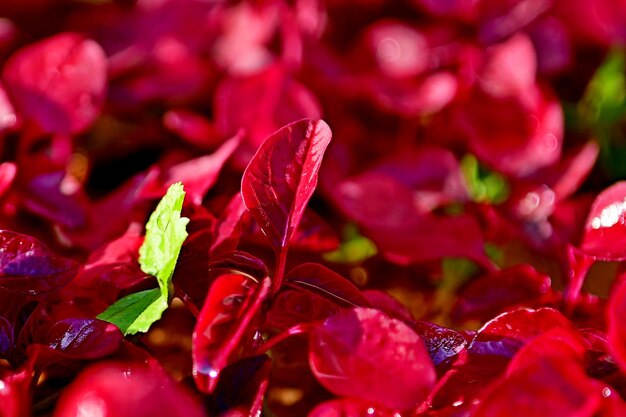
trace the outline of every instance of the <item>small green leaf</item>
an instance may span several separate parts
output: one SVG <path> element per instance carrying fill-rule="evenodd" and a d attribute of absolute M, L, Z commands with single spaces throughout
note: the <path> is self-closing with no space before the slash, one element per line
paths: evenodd
<path fill-rule="evenodd" d="M 325 253 L 322 257 L 327 261 L 336 263 L 353 264 L 359 263 L 377 254 L 377 248 L 374 242 L 360 234 L 356 226 L 352 224 L 348 224 L 343 231 L 343 241 L 337 249 L 333 251 Z"/>
<path fill-rule="evenodd" d="M 156 277 L 160 287 L 131 294 L 117 301 L 98 316 L 99 319 L 107 321 L 118 326 L 125 335 L 134 334 L 138 332 L 146 332 L 152 324 L 161 318 L 162 314 L 168 307 L 169 301 L 172 295 L 171 280 L 182 245 L 188 235 L 186 229 L 189 219 L 180 216 L 185 194 L 181 182 L 171 185 L 146 224 L 146 234 L 144 242 L 139 250 L 139 261 L 142 271 Z"/>
<path fill-rule="evenodd" d="M 186 227 L 190 219 L 181 216 L 182 207 L 185 194 L 182 184 L 179 182 L 171 185 L 146 224 L 146 234 L 144 242 L 139 250 L 139 262 L 143 272 L 156 276 L 163 295 L 167 298 L 169 297 L 171 280 L 181 247 L 187 236 Z"/>
<path fill-rule="evenodd" d="M 587 123 L 595 126 L 612 124 L 622 117 L 626 108 L 626 54 L 624 50 L 618 49 L 614 49 L 607 56 L 596 72 L 587 86 L 584 96 L 580 104 L 580 111 L 583 117 L 587 118 Z"/>
<path fill-rule="evenodd" d="M 466 154 L 462 159 L 460 165 L 463 174 L 467 184 L 471 199 L 475 202 L 497 204 L 504 202 L 508 197 L 510 193 L 509 184 L 503 176 L 495 172 L 488 170 L 480 165 L 476 157 L 470 154 Z"/>
<path fill-rule="evenodd" d="M 97 316 L 97 318 L 114 324 L 126 335 L 147 331 L 153 323 L 160 319 L 162 314 L 168 307 L 167 299 L 163 298 L 159 288 L 155 288 L 131 294 L 120 299 L 112 305 L 107 308 L 104 312 Z"/>

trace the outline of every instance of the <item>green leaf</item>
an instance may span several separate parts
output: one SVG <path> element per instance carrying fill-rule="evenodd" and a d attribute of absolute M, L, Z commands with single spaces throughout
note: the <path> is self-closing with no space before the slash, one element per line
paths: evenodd
<path fill-rule="evenodd" d="M 187 236 L 186 227 L 190 219 L 181 216 L 182 207 L 185 194 L 182 184 L 179 182 L 171 185 L 146 224 L 146 234 L 144 242 L 139 250 L 139 261 L 142 271 L 156 277 L 163 295 L 167 298 L 169 297 L 171 280 L 181 247 Z"/>
<path fill-rule="evenodd" d="M 506 179 L 501 175 L 495 172 L 488 170 L 480 165 L 476 157 L 470 154 L 466 154 L 462 159 L 460 164 L 462 172 L 466 181 L 471 199 L 475 202 L 497 204 L 504 202 L 508 197 L 510 193 L 509 185 Z"/>
<path fill-rule="evenodd" d="M 190 220 L 181 216 L 181 212 L 185 194 L 181 182 L 171 185 L 151 216 L 146 226 L 146 234 L 144 242 L 139 250 L 139 261 L 142 271 L 156 277 L 159 288 L 143 291 L 126 296 L 107 308 L 98 318 L 116 325 L 126 335 L 147 331 L 153 323 L 160 319 L 163 313 L 167 308 L 173 292 L 171 280 L 182 245 L 187 236 L 186 226 Z"/>
<path fill-rule="evenodd" d="M 327 261 L 336 263 L 349 264 L 354 264 L 359 263 L 377 254 L 377 248 L 374 242 L 360 234 L 356 226 L 352 224 L 347 224 L 343 232 L 343 240 L 339 247 L 336 250 L 323 254 L 323 258 Z"/>
<path fill-rule="evenodd" d="M 597 128 L 597 127 L 614 123 L 623 116 L 626 106 L 626 53 L 621 49 L 614 49 L 607 56 L 596 72 L 587 86 L 584 96 L 580 104 L 580 109 L 581 113 L 588 123 Z"/>
<path fill-rule="evenodd" d="M 159 288 L 155 288 L 131 294 L 120 299 L 100 314 L 97 318 L 114 324 L 126 335 L 147 331 L 153 323 L 160 319 L 162 314 L 168 307 L 167 299 L 163 297 Z"/>

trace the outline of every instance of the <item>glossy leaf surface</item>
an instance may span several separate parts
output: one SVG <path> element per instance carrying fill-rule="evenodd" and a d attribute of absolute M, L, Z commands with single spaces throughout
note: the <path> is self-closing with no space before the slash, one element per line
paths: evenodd
<path fill-rule="evenodd" d="M 14 292 L 36 296 L 57 290 L 71 280 L 78 271 L 78 264 L 72 260 L 64 258 L 52 252 L 40 242 L 34 238 L 5 230 L 0 232 L 0 246 L 2 250 L 0 254 L 0 288 Z"/>
<path fill-rule="evenodd" d="M 201 391 L 209 393 L 216 388 L 219 376 L 224 368 L 237 358 L 237 350 L 240 343 L 246 343 L 245 337 L 249 327 L 267 293 L 269 280 L 265 279 L 260 285 L 249 277 L 239 274 L 232 273 L 222 275 L 212 283 L 199 316 L 193 333 L 192 344 L 193 373 L 196 384 Z"/>
<path fill-rule="evenodd" d="M 310 263 L 300 265 L 289 272 L 285 284 L 305 291 L 309 291 L 328 299 L 333 302 L 343 307 L 350 307 L 367 306 L 368 302 L 359 291 L 357 287 L 345 278 L 333 271 L 320 264 Z"/>
<path fill-rule="evenodd" d="M 201 417 L 205 415 L 199 403 L 184 389 L 178 386 L 159 368 L 138 363 L 105 362 L 89 368 L 83 372 L 79 376 L 63 394 L 54 413 L 54 417 L 76 417 L 84 415 L 86 409 L 90 415 L 96 415 L 104 417 L 136 417 L 160 415 L 196 417 Z"/>
<path fill-rule="evenodd" d="M 316 187 L 318 174 L 324 152 L 331 140 L 331 130 L 324 121 L 304 119 L 286 126 L 271 135 L 261 146 L 244 172 L 242 183 L 242 194 L 244 202 L 277 251 L 287 246 L 302 217 L 304 210 Z"/>
<path fill-rule="evenodd" d="M 412 329 L 402 322 L 374 309 L 357 308 L 339 313 L 329 318 L 313 330 L 310 337 L 311 346 L 309 356 L 310 366 L 319 382 L 329 390 L 337 395 L 348 396 L 374 402 L 392 409 L 406 409 L 417 405 L 426 398 L 435 381 L 434 367 L 421 339 Z"/>
<path fill-rule="evenodd" d="M 606 189 L 597 196 L 592 206 L 585 223 L 584 235 L 580 246 L 581 250 L 588 254 L 604 260 L 621 260 L 626 259 L 626 252 L 623 247 L 626 242 L 626 182 L 619 182 Z"/>

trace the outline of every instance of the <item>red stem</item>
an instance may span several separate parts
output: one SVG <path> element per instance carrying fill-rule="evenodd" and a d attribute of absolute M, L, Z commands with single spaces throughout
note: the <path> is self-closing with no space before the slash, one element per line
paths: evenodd
<path fill-rule="evenodd" d="M 275 273 L 273 278 L 272 285 L 270 293 L 275 294 L 281 287 L 284 276 L 286 266 L 286 262 L 288 247 L 284 246 L 277 255 L 276 266 Z"/>
<path fill-rule="evenodd" d="M 261 346 L 259 348 L 257 354 L 265 353 L 274 347 L 278 344 L 290 337 L 296 335 L 309 332 L 314 326 L 310 323 L 301 323 L 294 326 L 271 338 Z"/>

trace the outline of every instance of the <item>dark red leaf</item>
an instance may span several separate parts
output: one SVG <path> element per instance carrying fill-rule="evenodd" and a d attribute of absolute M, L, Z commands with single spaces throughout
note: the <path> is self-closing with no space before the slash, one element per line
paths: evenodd
<path fill-rule="evenodd" d="M 211 255 L 217 255 L 221 253 L 231 252 L 235 250 L 241 236 L 242 230 L 248 219 L 247 209 L 243 201 L 241 194 L 238 193 L 233 196 L 228 204 L 223 211 L 219 219 L 216 228 L 215 235 L 211 244 L 210 251 Z"/>
<path fill-rule="evenodd" d="M 338 248 L 340 240 L 334 228 L 324 219 L 310 209 L 306 209 L 299 225 L 295 232 L 291 242 L 291 247 L 296 250 L 320 253 L 332 251 Z"/>
<path fill-rule="evenodd" d="M 584 252 L 599 259 L 617 261 L 626 259 L 626 182 L 621 181 L 606 189 L 597 196 L 586 219 L 584 234 L 580 248 Z"/>
<path fill-rule="evenodd" d="M 209 270 L 211 274 L 219 274 L 225 272 L 237 272 L 245 274 L 252 277 L 258 281 L 261 281 L 264 277 L 268 276 L 268 271 L 267 267 L 263 261 L 252 254 L 242 251 L 234 251 L 215 256 L 210 259 L 209 266 Z"/>
<path fill-rule="evenodd" d="M 368 306 L 368 302 L 355 285 L 347 279 L 333 271 L 320 264 L 310 263 L 306 263 L 298 266 L 289 272 L 286 279 L 285 284 L 291 287 L 306 291 L 312 292 L 325 298 L 343 307 L 359 307 Z"/>
<path fill-rule="evenodd" d="M 79 375 L 73 383 L 63 391 L 53 415 L 55 417 L 79 417 L 86 412 L 90 415 L 106 417 L 145 417 L 159 415 L 166 415 L 174 417 L 201 417 L 205 415 L 197 399 L 180 386 L 170 379 L 164 371 L 155 365 L 150 366 L 137 362 L 120 363 L 116 362 L 102 362 L 87 369 Z"/>
<path fill-rule="evenodd" d="M 425 399 L 435 382 L 435 370 L 421 338 L 407 325 L 396 319 L 391 318 L 378 310 L 361 308 L 341 312 L 315 327 L 310 336 L 310 347 L 309 360 L 311 368 L 319 382 L 336 395 L 352 397 L 375 403 L 394 410 L 403 410 L 416 406 Z"/>
<path fill-rule="evenodd" d="M 7 355 L 13 347 L 13 328 L 9 322 L 4 317 L 0 316 L 0 357 L 5 358 L 7 357 Z"/>
<path fill-rule="evenodd" d="M 272 301 L 271 307 L 267 314 L 265 322 L 265 326 L 275 332 L 283 332 L 295 326 L 305 323 L 312 323 L 318 321 L 324 320 L 339 312 L 341 308 L 332 298 L 321 296 L 323 295 L 296 287 L 292 289 L 281 290 Z"/>
<path fill-rule="evenodd" d="M 214 415 L 221 415 L 225 412 L 234 410 L 241 411 L 244 416 L 252 416 L 260 414 L 264 394 L 267 387 L 271 362 L 267 355 L 261 355 L 247 358 L 226 367 L 223 371 L 216 389 L 209 401 L 210 407 Z"/>
<path fill-rule="evenodd" d="M 476 220 L 468 215 L 450 216 L 441 216 L 428 213 L 420 213 L 416 204 L 416 197 L 410 189 L 391 176 L 377 172 L 367 172 L 358 176 L 347 179 L 340 183 L 334 199 L 345 214 L 360 225 L 364 233 L 374 241 L 379 249 L 390 260 L 399 264 L 405 264 L 436 260 L 445 257 L 467 257 L 476 261 L 483 265 L 489 265 L 489 261 L 484 253 L 482 233 Z"/>
<path fill-rule="evenodd" d="M 414 322 L 414 318 L 410 310 L 398 300 L 384 291 L 369 289 L 362 292 L 362 293 L 369 303 L 370 307 L 375 308 L 385 313 L 390 316 L 404 321 L 408 323 Z"/>
<path fill-rule="evenodd" d="M 458 297 L 451 314 L 456 321 L 465 320 L 477 320 L 484 322 L 505 311 L 521 307 L 538 307 L 553 303 L 558 300 L 558 295 L 551 288 L 551 281 L 549 277 L 536 271 L 533 267 L 523 264 L 494 272 L 472 281 L 458 293 Z"/>
<path fill-rule="evenodd" d="M 34 238 L 5 230 L 0 232 L 0 288 L 19 293 L 35 296 L 51 292 L 60 288 L 72 279 L 78 271 L 78 265 L 75 261 L 56 255 L 40 242 Z"/>
<path fill-rule="evenodd" d="M 244 202 L 263 231 L 268 237 L 277 252 L 286 248 L 303 215 L 305 208 L 315 189 L 324 151 L 330 142 L 331 132 L 327 124 L 321 120 L 316 121 L 305 119 L 285 126 L 270 136 L 261 146 L 246 169 L 242 181 L 242 194 Z"/>
<path fill-rule="evenodd" d="M 80 35 L 72 33 L 62 33 L 34 44 L 28 45 L 11 56 L 4 66 L 3 76 L 9 90 L 22 114 L 35 122 L 42 130 L 52 133 L 68 134 L 80 132 L 88 127 L 98 116 L 105 97 L 107 78 L 106 58 L 103 50 L 95 41 L 85 39 Z"/>
<path fill-rule="evenodd" d="M 267 294 L 269 287 L 269 278 L 264 279 L 261 284 L 244 275 L 232 273 L 222 275 L 212 283 L 199 316 L 193 333 L 192 342 L 193 375 L 197 386 L 202 392 L 209 393 L 215 391 L 220 373 L 225 367 L 236 360 L 241 353 L 242 346 L 252 341 L 243 339 L 249 335 L 249 328 L 256 317 L 261 305 Z"/>

